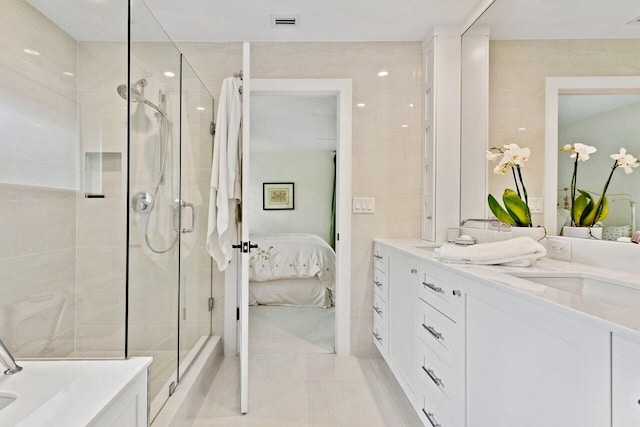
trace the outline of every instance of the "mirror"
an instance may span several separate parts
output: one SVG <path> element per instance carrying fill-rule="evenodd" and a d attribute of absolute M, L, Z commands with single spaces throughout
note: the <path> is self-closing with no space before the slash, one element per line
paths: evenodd
<path fill-rule="evenodd" d="M 483 154 L 490 147 L 515 143 L 531 150 L 531 157 L 522 170 L 528 192 L 534 225 L 545 225 L 551 235 L 561 230 L 557 220 L 558 208 L 564 208 L 565 196 L 562 189 L 570 186 L 573 164 L 569 164 L 569 154 L 559 152 L 558 144 L 569 139 L 585 138 L 585 144 L 599 147 L 590 162 L 580 163 L 578 187 L 587 189 L 595 195 L 601 192 L 611 166 L 602 165 L 610 160 L 609 156 L 623 147 L 636 156 L 640 155 L 640 134 L 636 123 L 640 123 L 640 110 L 632 111 L 634 95 L 625 94 L 625 89 L 633 89 L 633 84 L 607 91 L 589 84 L 579 93 L 562 91 L 569 88 L 557 87 L 555 103 L 557 107 L 554 119 L 556 123 L 554 149 L 549 148 L 548 89 L 547 78 L 630 77 L 640 75 L 640 20 L 637 2 L 625 0 L 576 0 L 558 1 L 496 0 L 462 37 L 462 170 L 474 175 L 474 180 L 463 180 L 461 190 L 461 218 L 487 217 L 491 215 L 486 202 L 488 193 L 499 199 L 505 188 L 515 188 L 511 175 L 495 175 Z M 632 213 L 631 205 L 640 198 L 640 169 L 629 176 L 617 170 L 607 194 L 620 194 L 621 201 L 615 197 L 605 227 L 629 226 L 634 229 L 640 227 Z M 633 126 L 625 131 L 618 125 L 604 121 L 607 114 Z M 569 122 L 591 125 L 591 130 L 569 129 Z M 632 114 L 636 119 L 624 119 L 625 114 Z M 567 165 L 571 170 L 567 180 Z"/>

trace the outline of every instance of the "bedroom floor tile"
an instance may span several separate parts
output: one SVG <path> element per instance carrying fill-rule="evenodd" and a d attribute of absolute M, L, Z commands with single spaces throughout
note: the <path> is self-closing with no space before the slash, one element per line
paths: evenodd
<path fill-rule="evenodd" d="M 243 416 L 239 412 L 238 361 L 236 357 L 225 358 L 206 398 L 192 425 L 193 427 L 216 426 L 407 426 L 421 426 L 420 421 L 394 378 L 382 360 L 378 358 L 359 358 L 355 357 L 339 358 L 334 355 L 250 354 L 250 387 L 249 413 Z"/>

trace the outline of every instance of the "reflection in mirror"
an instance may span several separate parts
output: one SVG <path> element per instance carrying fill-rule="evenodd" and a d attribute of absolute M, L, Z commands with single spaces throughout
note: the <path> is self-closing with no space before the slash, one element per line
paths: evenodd
<path fill-rule="evenodd" d="M 588 192 L 597 200 L 602 193 L 603 187 L 611 170 L 612 162 L 610 155 L 617 154 L 622 147 L 637 157 L 638 153 L 632 150 L 640 149 L 640 120 L 640 94 L 593 94 L 561 94 L 558 99 L 558 150 L 568 144 L 572 145 L 577 142 L 594 147 L 597 151 L 589 156 L 589 159 L 580 162 L 577 187 Z M 607 240 L 616 240 L 623 237 L 630 238 L 633 231 L 638 229 L 636 218 L 636 201 L 640 200 L 640 183 L 635 175 L 628 176 L 620 170 L 615 172 L 606 195 L 609 207 L 608 214 L 601 221 L 603 229 L 603 238 Z M 565 226 L 572 225 L 568 215 L 571 208 L 571 182 L 575 161 L 567 155 L 560 154 L 558 160 L 558 233 Z"/>
<path fill-rule="evenodd" d="M 545 200 L 544 206 L 532 212 L 532 223 L 556 230 L 556 199 L 563 205 L 562 188 L 570 185 L 565 172 L 547 167 L 549 157 L 567 161 L 558 152 L 548 153 L 545 144 L 545 86 L 547 77 L 626 76 L 640 76 L 640 25 L 630 22 L 638 15 L 637 2 L 622 0 L 553 1 L 497 0 L 464 35 L 462 41 L 462 154 L 462 170 L 473 171 L 474 180 L 463 180 L 461 191 L 461 217 L 487 217 L 490 213 L 486 205 L 487 194 L 502 194 L 504 188 L 512 186 L 511 177 L 493 174 L 481 153 L 489 147 L 514 143 L 531 149 L 531 158 L 524 172 L 530 199 Z M 640 138 L 623 140 L 607 133 L 605 127 L 590 133 L 599 141 L 590 144 L 598 146 L 601 159 L 586 166 L 595 170 L 581 169 L 581 186 L 594 186 L 588 189 L 595 194 L 601 193 L 610 168 L 597 164 L 624 146 L 631 153 L 640 154 Z M 640 197 L 640 183 L 636 174 L 627 175 L 617 170 L 608 193 L 632 195 L 635 201 Z M 631 201 L 615 200 L 615 206 L 604 225 L 616 226 L 629 225 L 634 230 L 640 225 L 632 223 Z M 547 175 L 553 175 L 558 185 L 547 188 L 545 182 Z M 608 112 L 614 116 L 616 108 L 612 107 Z"/>

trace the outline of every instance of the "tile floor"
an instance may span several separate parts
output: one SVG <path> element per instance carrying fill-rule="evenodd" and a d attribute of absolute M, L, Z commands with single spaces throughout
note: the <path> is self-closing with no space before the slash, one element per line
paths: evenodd
<path fill-rule="evenodd" d="M 238 359 L 234 357 L 223 358 L 218 372 L 201 408 L 191 427 L 216 426 L 392 426 L 421 426 L 420 421 L 386 365 L 380 358 L 338 357 L 332 354 L 250 354 L 249 414 L 243 415 L 239 414 L 239 386 Z"/>
<path fill-rule="evenodd" d="M 250 339 L 249 346 L 249 353 L 276 354 L 334 353 L 334 331 L 335 307 L 325 308 L 305 307 L 269 306 L 260 305 L 250 307 L 249 324 Z"/>

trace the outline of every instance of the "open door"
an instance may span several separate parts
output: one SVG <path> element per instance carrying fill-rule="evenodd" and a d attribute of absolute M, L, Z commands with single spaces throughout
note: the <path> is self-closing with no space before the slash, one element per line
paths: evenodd
<path fill-rule="evenodd" d="M 242 194 L 241 225 L 241 246 L 239 284 L 239 339 L 240 389 L 240 407 L 243 414 L 248 413 L 248 397 L 249 393 L 248 384 L 249 377 L 248 366 L 249 362 L 248 357 L 249 305 L 249 258 L 251 247 L 249 232 L 249 220 L 248 216 L 249 208 L 249 187 L 250 129 L 250 43 L 243 42 L 243 85 L 242 124 Z"/>

